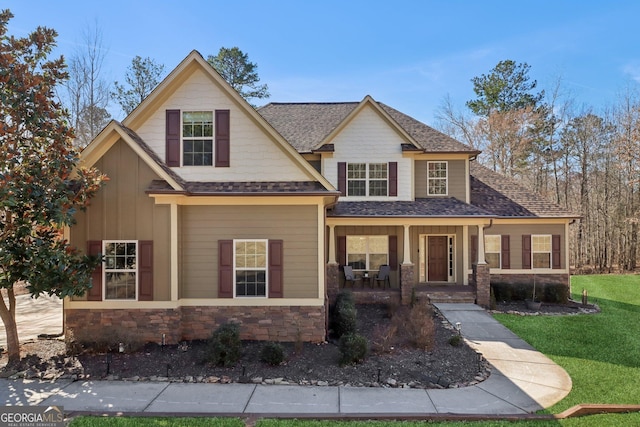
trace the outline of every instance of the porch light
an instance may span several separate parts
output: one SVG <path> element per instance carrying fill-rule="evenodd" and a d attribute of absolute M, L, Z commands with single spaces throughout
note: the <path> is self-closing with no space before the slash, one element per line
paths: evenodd
<path fill-rule="evenodd" d="M 124 353 L 125 349 L 124 343 L 120 342 L 118 346 L 119 353 Z"/>

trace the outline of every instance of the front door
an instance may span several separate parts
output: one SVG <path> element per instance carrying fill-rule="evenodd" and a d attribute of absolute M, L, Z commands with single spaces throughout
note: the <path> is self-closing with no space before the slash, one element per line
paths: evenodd
<path fill-rule="evenodd" d="M 448 282 L 448 236 L 428 236 L 428 282 Z"/>

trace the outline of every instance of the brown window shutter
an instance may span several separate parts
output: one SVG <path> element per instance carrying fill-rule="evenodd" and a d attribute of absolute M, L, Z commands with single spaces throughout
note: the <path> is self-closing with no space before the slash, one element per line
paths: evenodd
<path fill-rule="evenodd" d="M 522 269 L 532 269 L 531 260 L 531 235 L 522 235 Z"/>
<path fill-rule="evenodd" d="M 269 276 L 268 285 L 269 288 L 268 293 L 269 298 L 283 298 L 283 240 L 269 240 L 269 253 L 268 278 Z"/>
<path fill-rule="evenodd" d="M 501 269 L 510 269 L 510 235 L 501 235 Z"/>
<path fill-rule="evenodd" d="M 346 166 L 346 162 L 338 162 L 338 191 L 340 191 L 342 196 L 346 196 L 346 183 L 347 179 Z"/>
<path fill-rule="evenodd" d="M 397 251 L 398 247 L 398 241 L 397 236 L 393 235 L 389 235 L 388 238 L 389 263 L 391 270 L 396 271 L 398 268 L 398 255 Z"/>
<path fill-rule="evenodd" d="M 230 110 L 215 110 L 215 167 L 230 167 Z"/>
<path fill-rule="evenodd" d="M 561 269 L 561 235 L 552 235 L 552 269 Z"/>
<path fill-rule="evenodd" d="M 478 236 L 476 235 L 471 235 L 471 239 L 470 243 L 471 247 L 470 250 L 471 260 L 470 260 L 472 265 L 477 262 L 478 241 Z"/>
<path fill-rule="evenodd" d="M 139 276 L 139 290 L 138 301 L 153 301 L 153 241 L 148 241 L 144 240 L 138 242 L 138 260 L 139 268 L 138 272 Z"/>
<path fill-rule="evenodd" d="M 88 290 L 87 295 L 87 301 L 102 301 L 102 279 L 103 265 L 104 264 L 100 263 L 93 272 L 91 277 L 92 287 Z M 88 255 L 93 256 L 97 256 L 101 255 L 102 249 L 102 241 L 99 240 L 95 241 L 87 241 L 87 251 Z"/>
<path fill-rule="evenodd" d="M 219 240 L 219 267 L 218 265 L 219 272 L 218 297 L 221 298 L 233 298 L 233 240 Z"/>
<path fill-rule="evenodd" d="M 166 164 L 170 167 L 180 167 L 180 140 L 181 136 L 180 123 L 180 110 L 166 110 Z"/>
<path fill-rule="evenodd" d="M 389 196 L 398 196 L 398 181 L 397 172 L 398 174 L 397 166 L 397 162 L 391 162 L 388 164 L 389 170 L 389 180 L 388 184 L 389 188 Z"/>
<path fill-rule="evenodd" d="M 340 266 L 341 267 L 347 264 L 346 241 L 346 236 L 338 236 L 337 239 L 338 244 L 337 251 L 337 259 Z"/>

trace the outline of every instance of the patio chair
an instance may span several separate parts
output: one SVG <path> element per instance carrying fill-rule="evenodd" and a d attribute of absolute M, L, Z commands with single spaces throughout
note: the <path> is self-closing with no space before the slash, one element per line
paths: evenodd
<path fill-rule="evenodd" d="M 347 284 L 350 281 L 352 285 L 352 288 L 359 279 L 359 278 L 355 276 L 354 272 L 352 267 L 348 265 L 344 265 L 343 268 L 345 278 L 344 285 L 345 288 Z"/>
<path fill-rule="evenodd" d="M 375 278 L 377 284 L 380 282 L 384 283 L 383 284 L 383 288 L 386 288 L 387 284 L 391 287 L 390 280 L 390 266 L 388 265 L 381 265 L 378 273 Z"/>

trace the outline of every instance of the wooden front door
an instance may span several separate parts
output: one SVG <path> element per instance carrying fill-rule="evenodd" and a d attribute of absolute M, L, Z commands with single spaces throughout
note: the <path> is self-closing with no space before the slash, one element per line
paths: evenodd
<path fill-rule="evenodd" d="M 447 273 L 448 259 L 447 255 L 448 251 L 447 236 L 428 236 L 428 282 L 436 281 L 444 282 L 448 281 L 448 271 Z"/>

